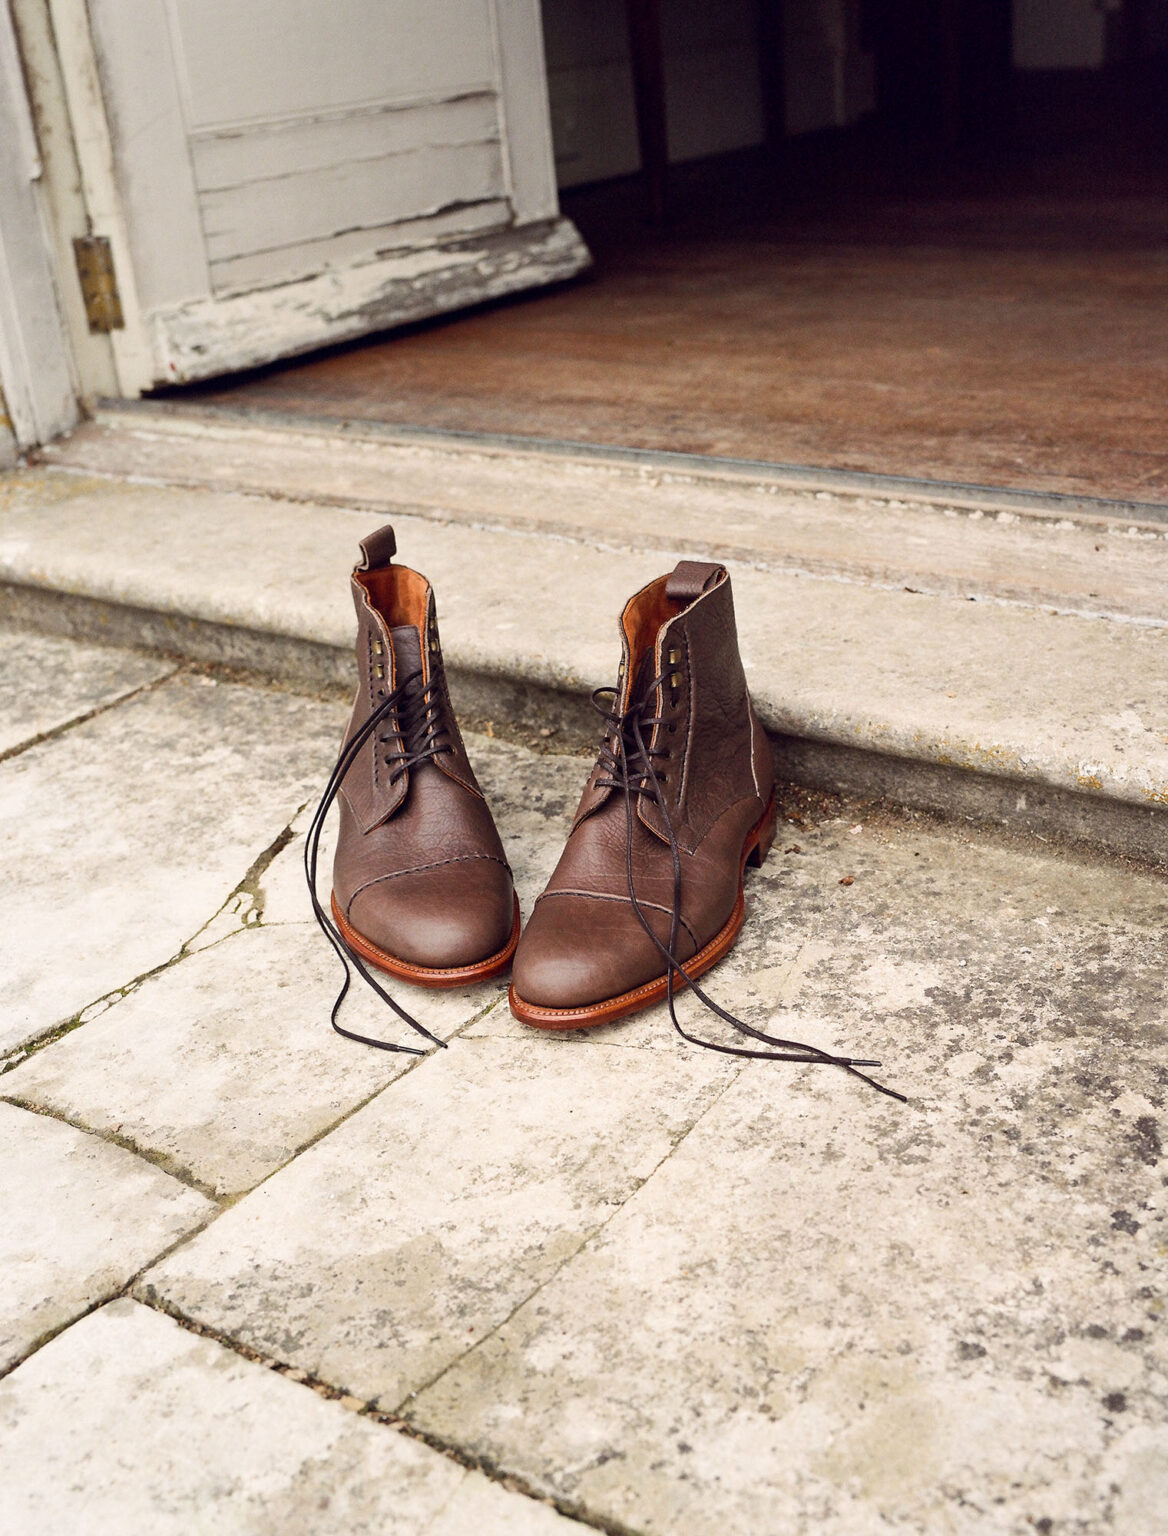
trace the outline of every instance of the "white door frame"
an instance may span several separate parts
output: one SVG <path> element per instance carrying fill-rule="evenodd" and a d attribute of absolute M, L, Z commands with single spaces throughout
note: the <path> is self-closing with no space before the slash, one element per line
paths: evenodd
<path fill-rule="evenodd" d="M 41 197 L 42 168 L 8 0 L 0 0 L 0 381 L 17 446 L 22 449 L 42 443 L 74 426 L 79 417 L 76 379 L 54 278 L 53 249 Z"/>

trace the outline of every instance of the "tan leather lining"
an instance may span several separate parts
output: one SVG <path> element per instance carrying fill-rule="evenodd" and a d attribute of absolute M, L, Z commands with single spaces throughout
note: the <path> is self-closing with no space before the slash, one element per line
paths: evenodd
<path fill-rule="evenodd" d="M 389 565 L 373 571 L 356 571 L 353 578 L 367 591 L 372 606 L 382 617 L 387 627 L 411 624 L 425 631 L 430 586 L 425 578 L 408 567 Z"/>
<path fill-rule="evenodd" d="M 634 596 L 626 606 L 622 618 L 622 624 L 629 648 L 629 669 L 631 678 L 635 676 L 645 651 L 655 646 L 657 635 L 661 627 L 687 607 L 689 603 L 674 601 L 666 596 L 667 576 L 662 576 Z"/>

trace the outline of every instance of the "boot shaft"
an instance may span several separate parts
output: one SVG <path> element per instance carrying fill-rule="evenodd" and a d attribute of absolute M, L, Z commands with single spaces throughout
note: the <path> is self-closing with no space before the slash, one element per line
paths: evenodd
<path fill-rule="evenodd" d="M 622 660 L 618 681 L 617 713 L 623 717 L 632 706 L 647 702 L 649 717 L 656 720 L 646 743 L 659 767 L 658 785 L 679 845 L 692 852 L 728 805 L 747 797 L 768 800 L 773 778 L 768 744 L 753 712 L 740 656 L 730 576 L 722 565 L 682 560 L 672 572 L 645 586 L 628 601 L 621 618 Z M 598 765 L 584 790 L 575 825 L 599 809 L 614 791 L 596 785 L 603 775 Z M 640 795 L 637 810 L 641 823 L 663 841 L 668 841 L 664 812 L 653 796 Z M 645 692 L 659 679 L 650 701 Z"/>
<path fill-rule="evenodd" d="M 411 774 L 440 771 L 476 796 L 482 796 L 467 757 L 449 697 L 432 588 L 426 578 L 410 568 L 394 564 L 395 544 L 392 528 L 385 527 L 361 541 L 362 559 L 351 575 L 351 591 L 357 618 L 356 658 L 359 684 L 344 741 L 350 740 L 362 722 L 414 673 L 421 673 L 419 690 L 431 687 L 444 743 L 451 749 L 418 768 L 398 772 L 385 760 L 405 751 L 403 716 L 397 712 L 386 719 L 385 729 L 364 744 L 343 780 L 342 793 L 362 831 L 367 831 L 392 816 L 407 799 Z"/>

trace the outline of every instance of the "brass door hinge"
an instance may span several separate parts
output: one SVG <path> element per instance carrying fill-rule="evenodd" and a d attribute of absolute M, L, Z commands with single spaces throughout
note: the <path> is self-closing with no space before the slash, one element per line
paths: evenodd
<path fill-rule="evenodd" d="M 124 327 L 123 313 L 114 270 L 110 240 L 101 236 L 76 237 L 73 242 L 76 262 L 88 325 L 91 332 L 106 333 Z"/>

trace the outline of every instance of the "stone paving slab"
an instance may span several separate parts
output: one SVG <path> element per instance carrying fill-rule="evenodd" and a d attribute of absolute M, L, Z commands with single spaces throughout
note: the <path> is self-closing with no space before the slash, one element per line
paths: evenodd
<path fill-rule="evenodd" d="M 1168 1496 L 1168 1342 L 1164 1334 L 1163 1056 L 1168 1020 L 1163 943 L 1168 891 L 1162 877 L 903 823 L 834 819 L 786 833 L 799 847 L 751 878 L 752 906 L 740 945 L 709 977 L 709 990 L 757 1024 L 825 1046 L 853 1045 L 884 1059 L 882 1078 L 911 1095 L 903 1110 L 820 1070 L 750 1065 L 615 1219 L 505 1324 L 415 1399 L 408 1414 L 422 1427 L 608 1519 L 648 1532 L 997 1533 L 1045 1530 L 1153 1536 Z M 560 1048 L 606 1063 L 616 1026 Z M 518 1026 L 493 1014 L 477 1030 L 505 1036 Z M 663 1008 L 638 1023 L 669 1036 Z"/>
<path fill-rule="evenodd" d="M 22 630 L 0 629 L 0 757 L 97 709 L 104 708 L 136 690 L 164 678 L 175 669 L 175 663 L 125 650 L 88 645 Z"/>
<path fill-rule="evenodd" d="M 1162 1528 L 1168 1456 L 1162 1425 L 1168 1378 L 1161 1309 L 1144 1291 L 1161 1291 L 1164 1201 L 1159 1173 L 1135 1161 L 1069 1178 L 1074 1139 L 1057 1133 L 1059 1087 L 1040 1069 L 1035 1134 L 1055 1143 L 1048 1151 L 1011 1140 L 1009 1123 L 991 1129 L 958 1096 L 898 1127 L 852 1111 L 842 1125 L 837 1092 L 821 1081 L 782 1101 L 749 1069 L 614 1221 L 506 1324 L 416 1400 L 409 1417 L 424 1428 L 610 1520 L 650 1533 L 869 1532 L 969 1533 L 1068 1530 L 1150 1536 Z M 1115 1110 L 1100 1104 L 1076 1129 L 1106 1144 Z"/>
<path fill-rule="evenodd" d="M 358 1105 L 413 1066 L 419 1059 L 347 1043 L 330 1029 L 329 1012 L 343 972 L 315 924 L 244 929 L 162 971 L 103 1015 L 68 1035 L 0 1079 L 0 1095 L 118 1137 L 221 1197 L 251 1188 Z M 497 982 L 445 993 L 399 985 L 391 990 L 399 1002 L 441 1037 L 451 1034 L 502 994 Z M 423 1044 L 363 986 L 345 1009 L 345 1026 L 393 1042 Z"/>
<path fill-rule="evenodd" d="M 544 1048 L 532 1041 L 462 1041 L 426 1061 L 223 1215 L 208 1232 L 143 1278 L 140 1294 L 386 1409 L 393 1409 L 499 1324 L 547 1280 L 652 1172 L 734 1074 L 710 1057 L 664 1058 L 649 1052 L 612 1051 L 598 1075 L 595 1056 Z"/>
<path fill-rule="evenodd" d="M 214 1214 L 214 1204 L 128 1151 L 55 1120 L 0 1103 L 0 1167 L 4 1168 L 0 1235 L 0 1373 L 9 1367 L 47 1335 L 123 1287 L 145 1264 Z M 6 1453 L 1 1489 L 12 1465 Z M 0 1528 L 15 1532 L 22 1528 L 0 1520 Z"/>
<path fill-rule="evenodd" d="M 343 972 L 311 917 L 302 868 L 304 811 L 291 840 L 192 946 L 193 953 L 159 973 L 101 1015 L 24 1062 L 0 1081 L 2 1096 L 118 1137 L 220 1196 L 240 1193 L 256 1184 L 338 1120 L 415 1064 L 416 1058 L 375 1051 L 342 1041 L 329 1029 L 329 1013 Z M 578 758 L 540 757 L 500 741 L 470 735 L 469 750 L 505 835 L 525 913 L 529 911 L 559 851 L 587 764 Z M 445 1039 L 506 995 L 505 979 L 453 991 L 414 988 L 394 981 L 391 993 L 426 1026 Z M 345 1027 L 400 1043 L 415 1043 L 408 1030 L 365 987 L 356 985 L 345 1005 Z M 332 838 L 322 844 L 322 893 L 327 892 Z"/>
<path fill-rule="evenodd" d="M 0 972 L 7 978 L 0 1013 L 0 1050 L 10 1050 L 69 1019 L 103 995 L 167 960 L 210 919 L 257 858 L 321 784 L 334 759 L 343 707 L 186 674 L 0 764 L 0 861 L 8 876 L 6 920 L 0 935 Z"/>
<path fill-rule="evenodd" d="M 607 1520 L 651 1532 L 982 1532 L 1026 1533 L 1079 1507 L 1079 1532 L 1143 1531 L 1161 1485 L 1154 1434 L 1168 1391 L 1162 1312 L 1161 1066 L 1168 1019 L 1163 945 L 1168 889 L 1156 874 L 880 814 L 843 817 L 826 806 L 785 823 L 776 854 L 748 882 L 748 920 L 738 947 L 707 979 L 711 993 L 758 1025 L 830 1048 L 851 1047 L 884 1059 L 883 1079 L 910 1095 L 904 1108 L 824 1069 L 729 1065 L 678 1043 L 661 1007 L 625 1024 L 561 1037 L 522 1029 L 499 1007 L 195 1239 L 142 1278 L 143 1292 L 386 1407 L 399 1406 L 428 1432 Z M 629 1126 L 668 1113 L 691 1127 L 646 1181 L 619 1172 L 641 1163 Z M 612 1220 L 540 1188 L 575 1158 Z M 530 769 L 556 820 L 577 760 L 544 760 Z M 683 998 L 685 1021 L 717 1038 L 714 1023 Z"/>
<path fill-rule="evenodd" d="M 160 1536 L 337 1536 L 467 1536 L 552 1536 L 582 1529 L 546 1505 L 498 1486 L 431 1449 L 199 1336 L 134 1301 L 120 1299 L 78 1323 L 0 1384 L 0 1430 L 6 1467 L 0 1482 L 0 1527 L 13 1536 L 124 1536 L 128 1531 Z"/>

